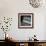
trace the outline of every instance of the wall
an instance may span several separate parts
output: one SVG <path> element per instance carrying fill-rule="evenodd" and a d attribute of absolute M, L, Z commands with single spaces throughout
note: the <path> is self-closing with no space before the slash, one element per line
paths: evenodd
<path fill-rule="evenodd" d="M 28 40 L 30 38 L 28 37 L 32 37 L 35 33 L 37 35 L 37 39 L 42 40 L 44 40 L 45 39 L 46 41 L 45 37 L 45 33 L 46 35 L 45 30 L 45 23 L 44 19 L 45 21 L 46 10 L 46 6 L 44 4 L 43 7 L 38 8 L 34 8 L 30 5 L 28 0 L 0 0 L 0 19 L 2 17 L 3 19 L 4 16 L 8 17 L 12 17 L 13 19 L 12 25 L 10 29 L 11 30 L 7 32 L 11 35 L 9 36 L 12 37 L 15 39 L 16 37 L 16 40 Z M 18 29 L 18 13 L 34 13 L 34 28 L 32 29 Z M 2 30 L 1 32 L 0 30 L 0 35 L 2 35 L 4 34 Z M 0 39 L 4 39 L 4 37 L 0 36 Z M 3 33 L 3 34 L 2 34 L 2 33 Z"/>

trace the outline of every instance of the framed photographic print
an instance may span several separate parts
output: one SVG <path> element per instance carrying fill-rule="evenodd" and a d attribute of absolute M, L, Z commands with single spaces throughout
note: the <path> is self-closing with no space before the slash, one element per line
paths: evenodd
<path fill-rule="evenodd" d="M 33 28 L 33 22 L 34 16 L 33 18 L 33 13 L 18 13 L 18 28 Z"/>

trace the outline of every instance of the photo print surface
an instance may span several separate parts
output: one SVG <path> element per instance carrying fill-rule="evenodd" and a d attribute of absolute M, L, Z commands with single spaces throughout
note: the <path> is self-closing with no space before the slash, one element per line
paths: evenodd
<path fill-rule="evenodd" d="M 21 26 L 31 26 L 31 16 L 21 16 Z"/>

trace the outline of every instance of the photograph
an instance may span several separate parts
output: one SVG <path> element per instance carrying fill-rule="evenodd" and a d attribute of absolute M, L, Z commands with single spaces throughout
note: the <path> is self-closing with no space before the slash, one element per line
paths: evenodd
<path fill-rule="evenodd" d="M 33 13 L 18 13 L 18 28 L 33 28 Z"/>

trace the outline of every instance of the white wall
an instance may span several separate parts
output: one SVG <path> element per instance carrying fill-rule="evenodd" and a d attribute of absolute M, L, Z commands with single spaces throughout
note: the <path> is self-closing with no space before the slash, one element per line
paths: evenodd
<path fill-rule="evenodd" d="M 44 31 L 45 29 L 44 34 L 44 39 L 46 39 L 46 14 L 45 16 L 45 21 L 44 19 L 45 23 L 45 26 L 44 24 L 45 28 Z"/>
<path fill-rule="evenodd" d="M 26 40 L 30 37 L 32 37 L 35 33 L 37 35 L 37 39 L 42 40 L 44 40 L 45 39 L 46 41 L 45 36 L 46 38 L 45 33 L 46 35 L 45 30 L 45 24 L 46 24 L 44 20 L 45 20 L 46 10 L 46 6 L 44 4 L 44 6 L 39 8 L 35 8 L 31 7 L 30 3 L 29 5 L 29 0 L 0 0 L 0 15 L 1 17 L 5 16 L 8 17 L 6 16 L 14 18 L 13 19 L 12 25 L 10 31 L 7 32 L 11 34 L 9 35 L 13 35 L 11 36 L 15 38 L 14 39 L 16 38 L 18 40 Z M 34 28 L 32 29 L 18 29 L 18 13 L 34 13 Z M 0 30 L 0 35 L 3 35 L 1 33 L 3 32 L 1 31 Z M 4 37 L 0 36 L 0 40 L 1 39 Z"/>

